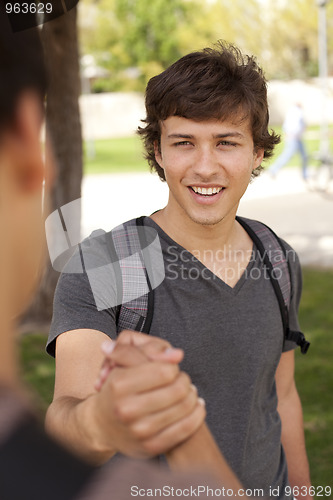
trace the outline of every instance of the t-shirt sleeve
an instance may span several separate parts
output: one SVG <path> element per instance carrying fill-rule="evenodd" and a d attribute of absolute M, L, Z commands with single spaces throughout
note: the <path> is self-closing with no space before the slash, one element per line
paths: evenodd
<path fill-rule="evenodd" d="M 55 346 L 57 337 L 64 332 L 79 329 L 92 329 L 101 331 L 112 339 L 116 339 L 116 302 L 113 298 L 115 294 L 115 286 L 114 272 L 111 265 L 106 260 L 100 239 L 94 238 L 86 241 L 73 256 L 60 276 L 56 287 L 53 308 L 53 315 L 49 334 L 46 349 L 50 355 L 55 356 Z"/>
<path fill-rule="evenodd" d="M 298 318 L 299 306 L 301 298 L 302 290 L 302 274 L 301 267 L 298 256 L 296 252 L 288 243 L 281 239 L 283 245 L 285 248 L 290 271 L 291 283 L 291 296 L 289 312 L 289 326 L 291 330 L 297 331 L 301 331 Z M 283 352 L 289 351 L 298 347 L 296 343 L 290 340 L 286 340 L 284 345 Z"/>

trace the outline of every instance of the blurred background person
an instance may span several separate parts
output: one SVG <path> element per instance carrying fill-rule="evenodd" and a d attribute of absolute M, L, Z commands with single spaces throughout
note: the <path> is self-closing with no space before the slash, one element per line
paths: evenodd
<path fill-rule="evenodd" d="M 282 153 L 272 165 L 269 170 L 270 175 L 275 178 L 279 171 L 288 163 L 295 153 L 299 153 L 302 161 L 302 175 L 304 180 L 308 180 L 308 172 L 307 168 L 308 160 L 303 137 L 306 127 L 301 103 L 295 103 L 288 111 L 283 124 L 283 131 L 285 135 L 285 145 Z"/>

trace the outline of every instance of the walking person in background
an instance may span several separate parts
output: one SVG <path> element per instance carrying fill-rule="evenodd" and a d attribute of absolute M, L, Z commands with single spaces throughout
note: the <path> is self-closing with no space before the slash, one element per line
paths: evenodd
<path fill-rule="evenodd" d="M 306 126 L 303 113 L 302 105 L 300 103 L 296 103 L 288 111 L 283 124 L 283 131 L 285 135 L 285 146 L 283 152 L 272 165 L 269 170 L 270 175 L 275 178 L 279 171 L 286 165 L 296 152 L 298 152 L 302 159 L 302 175 L 305 182 L 308 178 L 307 164 L 308 162 L 307 155 L 304 143 L 303 136 Z"/>

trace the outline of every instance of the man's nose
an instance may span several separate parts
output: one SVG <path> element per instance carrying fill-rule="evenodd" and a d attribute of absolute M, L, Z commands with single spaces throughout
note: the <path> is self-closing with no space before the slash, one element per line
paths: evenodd
<path fill-rule="evenodd" d="M 201 177 L 203 180 L 208 179 L 212 177 L 217 174 L 220 167 L 215 154 L 211 149 L 212 148 L 206 147 L 208 148 L 201 148 L 198 152 L 193 167 L 194 173 Z"/>

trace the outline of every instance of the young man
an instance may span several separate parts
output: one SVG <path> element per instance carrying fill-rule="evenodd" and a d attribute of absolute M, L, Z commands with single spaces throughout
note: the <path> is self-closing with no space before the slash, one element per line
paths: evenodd
<path fill-rule="evenodd" d="M 70 454 L 43 433 L 38 424 L 19 378 L 16 345 L 16 319 L 30 301 L 42 267 L 44 244 L 44 223 L 42 210 L 43 184 L 46 178 L 45 196 L 47 195 L 51 171 L 45 172 L 40 141 L 44 99 L 46 88 L 46 78 L 41 45 L 37 29 L 14 34 L 1 4 L 0 9 L 0 227 L 2 236 L 0 250 L 0 494 L 1 500 L 72 500 L 105 500 L 111 498 L 125 500 L 130 497 L 132 485 L 141 498 L 150 498 L 149 489 L 160 488 L 167 484 L 169 489 L 182 489 L 185 497 L 189 488 L 207 484 L 207 476 L 177 476 L 158 469 L 151 464 L 135 464 L 127 462 L 114 468 L 99 472 Z M 151 342 L 140 349 L 133 346 L 125 346 L 126 364 L 122 357 L 121 342 L 119 338 L 120 347 L 114 350 L 115 361 L 119 367 L 113 370 L 113 377 L 119 375 L 119 370 L 126 371 L 124 365 L 143 370 L 147 376 L 159 371 L 165 391 L 178 389 L 178 407 L 184 400 L 187 407 L 187 416 L 185 428 L 179 431 L 183 439 L 195 437 L 192 447 L 197 445 L 203 436 L 210 447 L 210 457 L 219 463 L 218 475 L 227 481 L 225 485 L 234 488 L 238 487 L 239 483 L 215 448 L 207 429 L 202 425 L 205 414 L 194 390 L 190 387 L 189 378 L 180 372 L 177 365 L 182 355 L 181 351 L 169 349 L 165 354 L 165 343 L 155 339 L 156 353 L 152 362 Z M 172 462 L 177 463 L 187 456 L 187 448 L 178 447 L 173 453 Z M 184 411 L 167 402 L 164 406 L 174 413 L 173 421 L 177 422 L 177 415 L 183 416 Z M 102 419 L 104 408 L 97 404 Z M 104 401 L 103 391 L 98 400 Z M 174 389 L 173 382 L 176 377 L 178 381 Z M 180 438 L 175 437 L 174 441 L 177 445 Z"/>
<path fill-rule="evenodd" d="M 262 489 L 268 496 L 272 490 L 282 499 L 290 497 L 284 488 L 288 485 L 303 487 L 306 495 L 310 480 L 304 440 L 301 406 L 294 380 L 294 343 L 284 342 L 281 314 L 274 290 L 256 246 L 236 218 L 238 205 L 252 177 L 258 174 L 263 159 L 270 156 L 279 138 L 268 130 L 268 113 L 266 83 L 262 71 L 252 57 L 243 56 L 237 48 L 221 43 L 216 47 L 187 55 L 150 81 L 147 86 L 145 127 L 140 128 L 150 165 L 169 186 L 168 206 L 144 219 L 144 226 L 157 231 L 163 254 L 165 278 L 154 291 L 154 307 L 150 334 L 170 341 L 186 353 L 181 368 L 188 373 L 207 405 L 207 421 L 220 448 L 246 488 Z M 111 427 L 98 426 L 97 412 L 90 403 L 94 382 L 102 360 L 98 347 L 105 336 L 116 339 L 119 308 L 109 306 L 98 310 L 88 273 L 72 274 L 66 272 L 60 278 L 55 297 L 54 317 L 48 343 L 48 352 L 56 352 L 56 379 L 54 400 L 48 412 L 47 423 L 50 430 L 84 450 L 87 455 L 104 460 L 118 451 L 135 456 L 157 453 L 161 448 L 139 443 L 132 425 L 144 414 L 141 425 L 153 432 L 156 415 L 154 408 L 143 405 L 129 393 L 141 392 L 135 385 L 135 378 L 114 380 L 110 414 Z M 283 243 L 288 254 L 292 285 L 289 326 L 299 331 L 297 313 L 301 290 L 301 274 L 297 256 L 287 244 Z M 102 243 L 93 237 L 87 246 L 89 255 L 100 255 Z M 133 404 L 132 415 L 126 406 L 126 399 Z"/>

